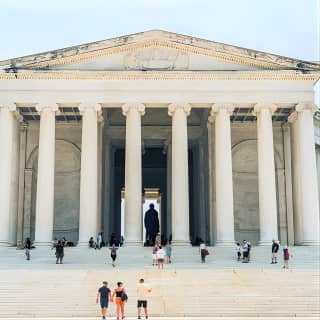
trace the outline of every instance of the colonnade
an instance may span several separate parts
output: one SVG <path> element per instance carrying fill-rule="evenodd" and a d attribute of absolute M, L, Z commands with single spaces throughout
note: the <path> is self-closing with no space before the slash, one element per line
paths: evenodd
<path fill-rule="evenodd" d="M 301 224 L 300 236 L 302 244 L 309 245 L 319 244 L 319 208 L 315 149 L 313 125 L 314 104 L 301 103 L 296 106 L 294 114 L 289 119 L 293 124 L 295 171 L 294 188 L 297 199 L 297 211 Z M 230 119 L 234 106 L 227 103 L 212 105 L 210 120 L 215 122 L 215 174 L 212 183 L 215 187 L 216 245 L 229 245 L 234 243 L 234 218 Z M 188 150 L 187 118 L 192 107 L 187 103 L 173 103 L 168 106 L 168 113 L 172 118 L 172 195 L 172 240 L 175 245 L 189 245 L 189 213 Z M 79 108 L 82 115 L 82 135 L 80 201 L 79 245 L 87 245 L 88 239 L 98 232 L 98 153 L 98 114 L 101 110 L 101 105 L 81 104 Z M 260 245 L 269 244 L 273 238 L 278 240 L 277 210 L 272 119 L 272 115 L 277 107 L 273 104 L 256 104 L 253 109 L 257 119 L 257 133 L 259 196 Z M 55 121 L 55 114 L 58 110 L 58 105 L 37 105 L 40 120 L 37 195 L 36 200 L 35 245 L 48 245 L 52 242 L 54 202 Z M 125 175 L 126 232 L 125 237 L 126 245 L 142 244 L 141 215 L 142 168 L 141 157 L 141 118 L 145 112 L 145 106 L 141 103 L 127 103 L 122 106 L 122 113 L 126 118 Z M 10 141 L 12 133 L 12 124 L 14 120 L 12 112 L 16 110 L 16 106 L 0 105 L 0 221 L 0 244 L 9 244 L 9 232 L 10 216 L 12 149 Z"/>

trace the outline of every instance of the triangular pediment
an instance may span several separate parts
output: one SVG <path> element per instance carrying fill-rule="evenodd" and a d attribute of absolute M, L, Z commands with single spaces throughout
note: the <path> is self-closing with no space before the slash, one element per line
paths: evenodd
<path fill-rule="evenodd" d="M 312 63 L 238 47 L 168 32 L 160 30 L 153 30 L 145 32 L 72 47 L 0 62 L 0 69 L 9 71 L 14 70 L 90 71 L 150 71 L 154 70 L 161 71 L 227 71 L 238 70 L 242 71 L 267 70 L 300 70 L 305 72 L 312 71 L 319 71 L 319 64 Z"/>

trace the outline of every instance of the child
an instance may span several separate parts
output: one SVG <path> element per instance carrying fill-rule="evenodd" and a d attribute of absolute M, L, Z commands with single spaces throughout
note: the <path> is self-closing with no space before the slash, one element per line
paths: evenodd
<path fill-rule="evenodd" d="M 293 257 L 290 253 L 287 246 L 285 246 L 283 250 L 283 254 L 284 264 L 283 268 L 286 269 L 288 269 L 288 264 L 290 256 L 291 258 Z"/>
<path fill-rule="evenodd" d="M 172 249 L 170 242 L 166 245 L 166 253 L 167 263 L 171 263 L 171 259 Z"/>
<path fill-rule="evenodd" d="M 237 261 L 240 261 L 241 257 L 241 247 L 239 242 L 237 242 L 235 249 L 237 257 Z"/>

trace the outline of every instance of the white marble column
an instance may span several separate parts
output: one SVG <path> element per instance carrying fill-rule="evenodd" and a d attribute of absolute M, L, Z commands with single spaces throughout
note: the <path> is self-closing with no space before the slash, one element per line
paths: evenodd
<path fill-rule="evenodd" d="M 0 105 L 0 150 L 1 154 L 0 159 L 0 229 L 0 246 L 6 246 L 10 244 L 10 214 L 13 214 L 10 209 L 11 209 L 11 192 L 12 170 L 14 165 L 13 161 L 14 151 L 13 142 L 14 136 L 13 132 L 14 128 L 14 113 L 13 113 L 16 109 L 16 105 Z"/>
<path fill-rule="evenodd" d="M 299 245 L 303 245 L 303 235 L 302 228 L 303 230 L 302 219 L 301 196 L 301 156 L 300 151 L 299 140 L 298 116 L 298 112 L 294 112 L 289 116 L 288 120 L 291 124 L 292 132 L 291 130 L 292 148 L 292 160 L 293 170 L 292 177 L 293 183 L 292 187 L 293 195 L 293 201 L 294 223 L 294 244 Z"/>
<path fill-rule="evenodd" d="M 36 108 L 40 115 L 40 123 L 39 142 L 38 159 L 37 182 L 36 210 L 35 227 L 35 242 L 37 246 L 47 245 L 51 245 L 52 241 L 53 231 L 54 207 L 54 186 L 55 164 L 55 113 L 58 109 L 57 105 L 47 105 L 37 105 Z"/>
<path fill-rule="evenodd" d="M 124 234 L 125 241 L 125 245 L 142 245 L 142 166 L 141 143 L 141 116 L 143 116 L 145 112 L 145 105 L 138 103 L 127 103 L 122 106 L 122 110 L 123 114 L 126 118 L 126 133 L 125 156 L 125 236 Z"/>
<path fill-rule="evenodd" d="M 313 117 L 314 113 L 317 109 L 315 105 L 311 103 L 301 103 L 296 106 L 297 118 L 297 141 L 296 141 L 300 156 L 300 162 L 298 165 L 298 172 L 300 184 L 300 198 L 302 225 L 302 237 L 303 245 L 320 245 L 319 230 L 320 226 L 319 219 L 319 202 L 317 174 L 314 132 L 314 128 Z"/>
<path fill-rule="evenodd" d="M 234 245 L 234 217 L 233 194 L 232 160 L 231 145 L 231 139 L 230 116 L 232 114 L 234 107 L 229 104 L 216 104 L 212 106 L 211 115 L 215 122 L 215 174 L 216 196 L 216 245 Z"/>
<path fill-rule="evenodd" d="M 275 168 L 273 136 L 272 117 L 273 112 L 276 110 L 276 106 L 271 104 L 257 104 L 254 108 L 254 112 L 257 117 L 258 156 L 259 201 L 260 238 L 259 245 L 270 245 L 273 239 L 278 240 L 277 205 L 276 189 L 275 178 Z"/>
<path fill-rule="evenodd" d="M 96 238 L 98 234 L 97 226 L 98 228 L 98 114 L 101 110 L 101 106 L 93 104 L 84 104 L 79 106 L 79 109 L 82 115 L 82 137 L 81 160 L 80 192 L 80 206 L 79 229 L 79 237 L 78 246 L 88 246 L 88 242 L 91 236 L 92 237 Z"/>
<path fill-rule="evenodd" d="M 187 122 L 187 116 L 189 116 L 191 110 L 191 106 L 185 103 L 179 104 L 180 103 L 170 104 L 168 112 L 171 117 L 172 115 L 172 240 L 174 245 L 190 245 L 189 224 L 189 195 L 188 172 L 188 145 Z"/>

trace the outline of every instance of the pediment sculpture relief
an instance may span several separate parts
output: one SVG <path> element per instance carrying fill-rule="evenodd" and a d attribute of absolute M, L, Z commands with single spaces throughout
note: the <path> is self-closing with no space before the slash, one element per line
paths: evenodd
<path fill-rule="evenodd" d="M 128 54 L 124 58 L 124 66 L 126 70 L 187 70 L 189 66 L 189 58 L 188 54 L 174 49 L 168 48 L 154 47 L 150 47 L 137 50 Z"/>

